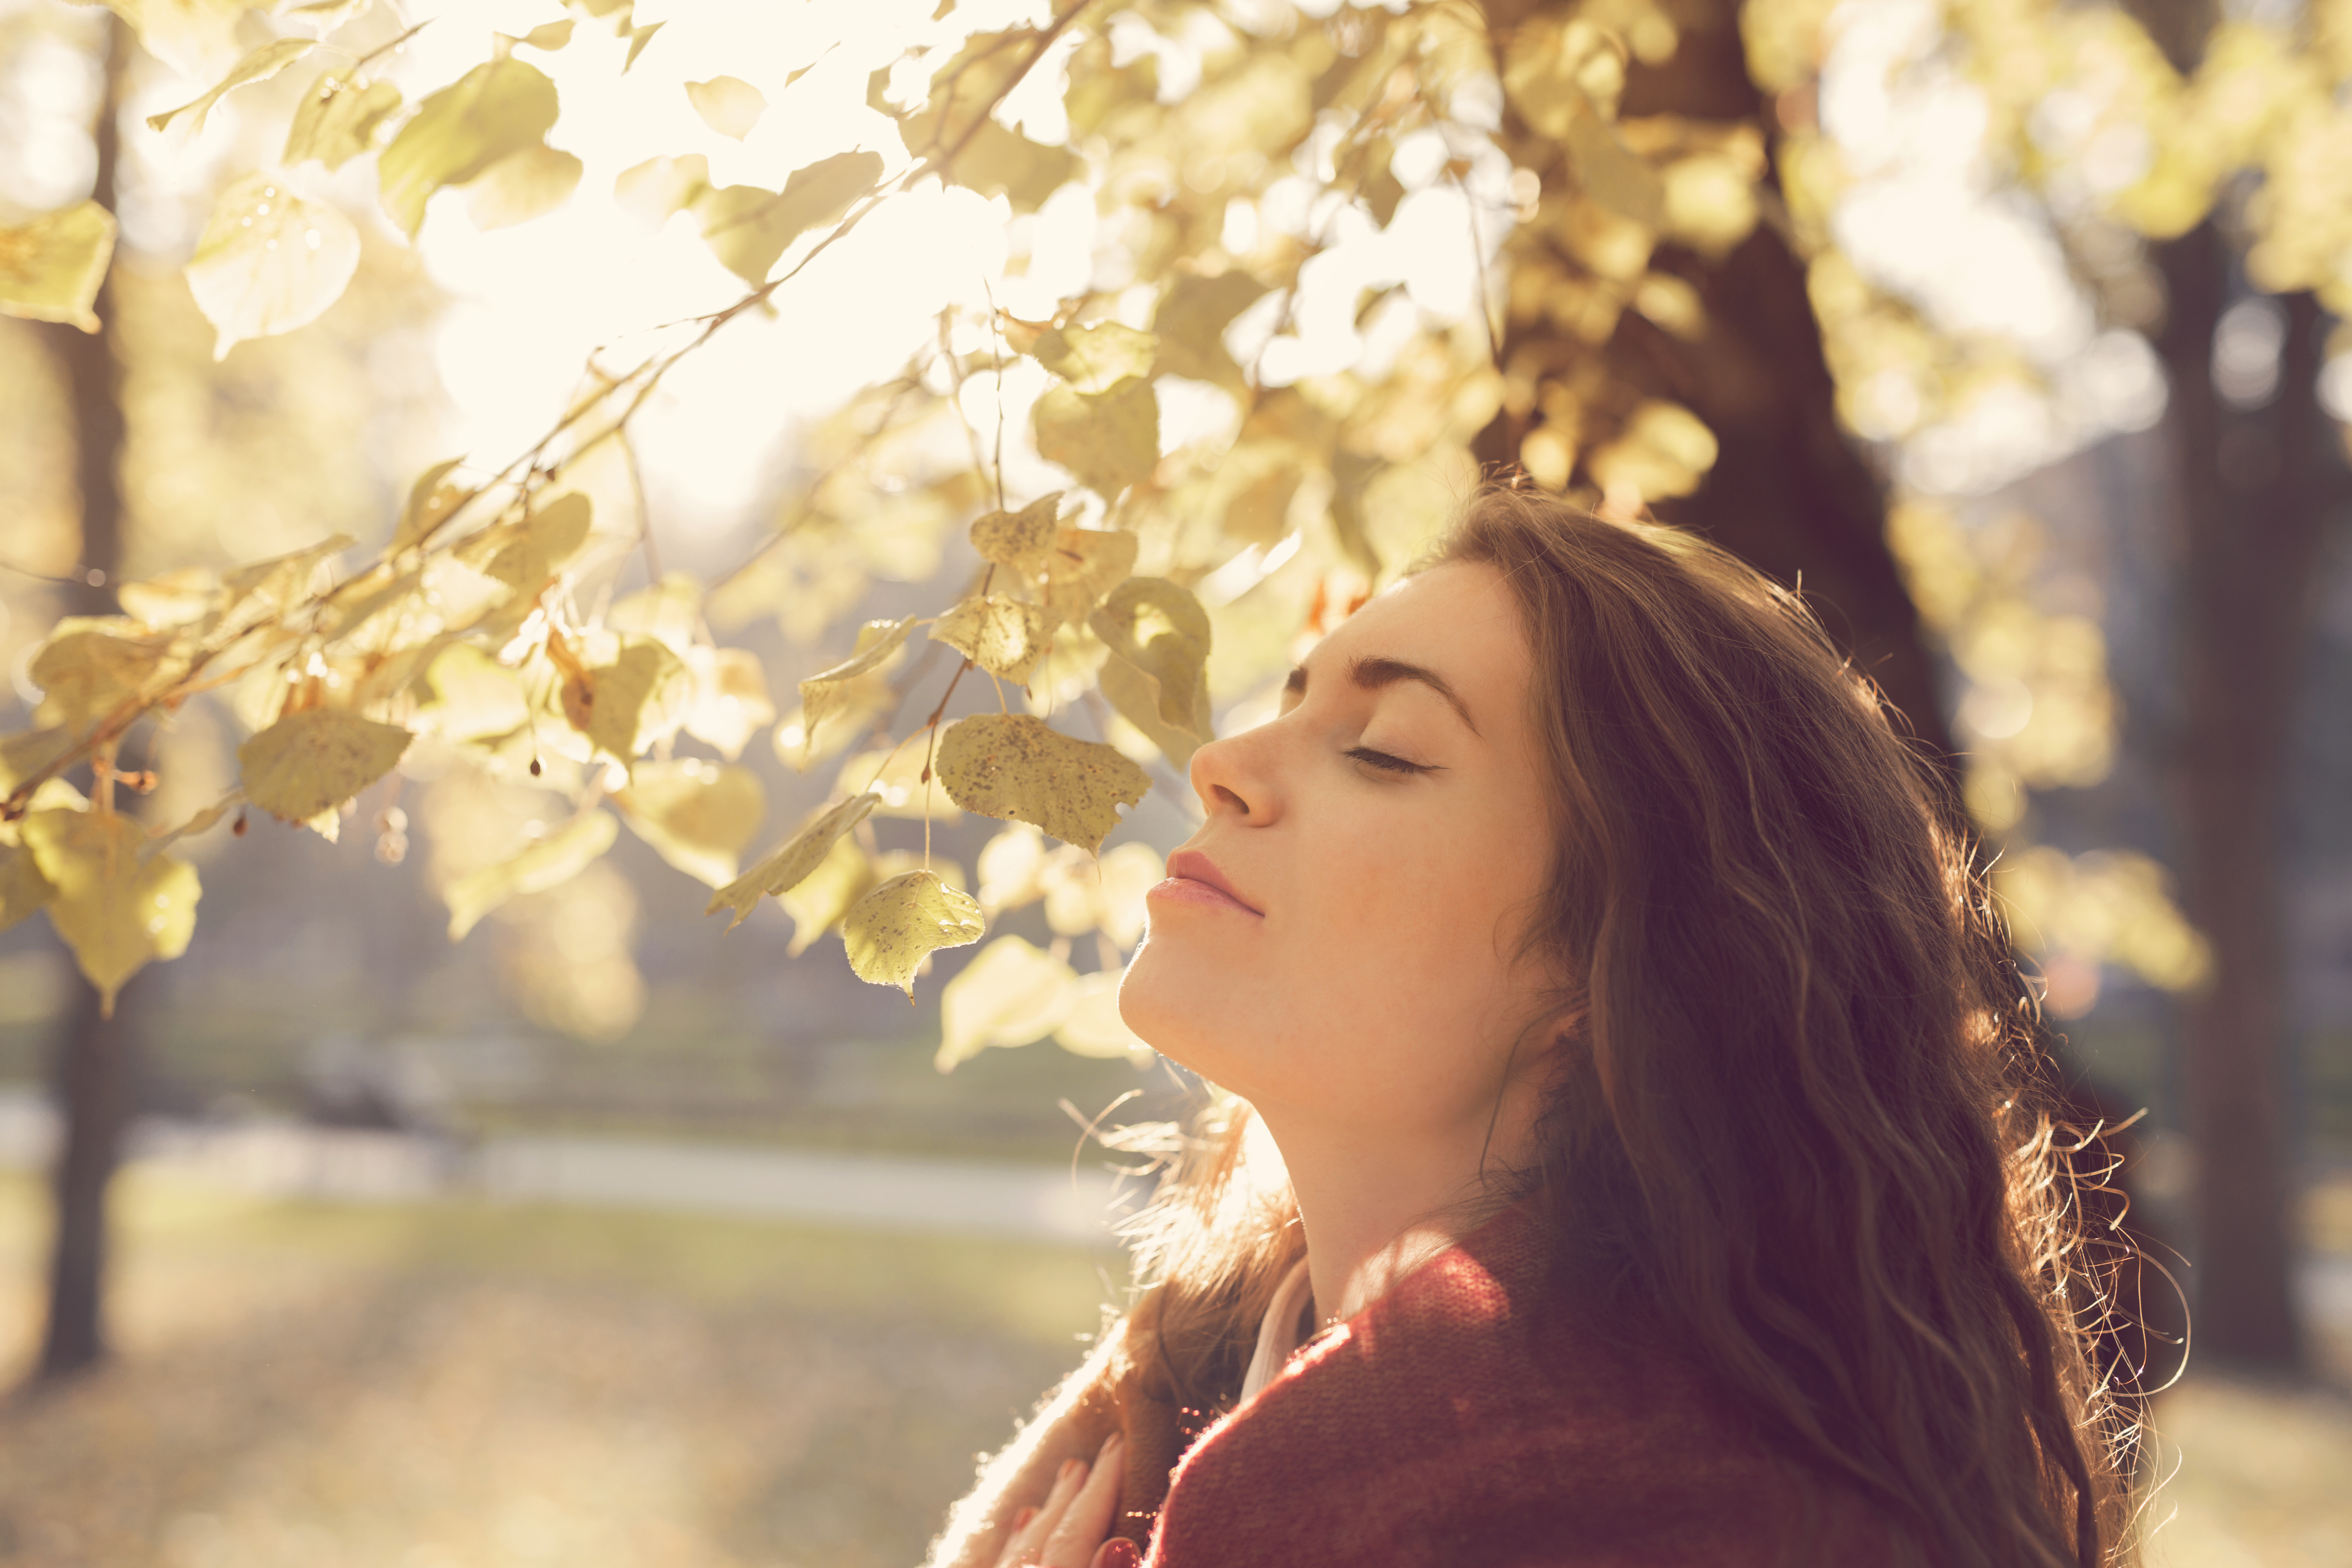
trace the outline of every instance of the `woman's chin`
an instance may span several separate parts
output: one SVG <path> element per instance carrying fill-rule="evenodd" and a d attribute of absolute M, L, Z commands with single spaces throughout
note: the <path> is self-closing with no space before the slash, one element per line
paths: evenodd
<path fill-rule="evenodd" d="M 1226 1005 L 1231 987 L 1215 974 L 1206 973 L 1165 940 L 1147 937 L 1123 974 L 1118 994 L 1119 1013 L 1129 1027 L 1160 1054 L 1197 1072 L 1210 1073 L 1199 1059 L 1199 1047 L 1218 1033 L 1213 1013 Z"/>

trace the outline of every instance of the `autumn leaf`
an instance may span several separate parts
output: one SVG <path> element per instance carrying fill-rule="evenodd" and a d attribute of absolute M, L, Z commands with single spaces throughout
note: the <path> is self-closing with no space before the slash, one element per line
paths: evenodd
<path fill-rule="evenodd" d="M 91 309 L 110 261 L 118 227 L 112 214 L 94 201 L 85 201 L 14 227 L 0 228 L 0 313 L 26 319 L 68 323 L 89 333 L 100 331 L 100 322 Z"/>
<path fill-rule="evenodd" d="M 935 769 L 939 778 L 956 805 L 982 815 L 1027 822 L 1092 854 L 1119 822 L 1118 806 L 1138 805 L 1150 785 L 1147 773 L 1110 746 L 1066 737 L 1030 715 L 981 714 L 961 720 L 940 735 Z"/>
<path fill-rule="evenodd" d="M 1029 576 L 1043 569 L 1057 532 L 1056 521 L 1062 492 L 1055 491 L 1016 511 L 995 510 L 985 514 L 971 523 L 968 537 L 982 558 Z"/>
<path fill-rule="evenodd" d="M 1223 344 L 1223 331 L 1241 312 L 1268 290 L 1248 273 L 1231 269 L 1211 278 L 1189 274 L 1178 277 L 1157 305 L 1153 324 L 1158 368 L 1164 373 L 1238 389 L 1244 378 Z"/>
<path fill-rule="evenodd" d="M 51 922 L 71 950 L 83 974 L 100 994 L 102 1010 L 109 1016 L 121 987 L 148 962 L 179 957 L 192 936 L 201 885 L 194 867 L 166 854 L 142 860 L 140 850 L 144 836 L 135 822 L 118 814 L 50 808 L 28 814 L 20 829 L 25 845 L 37 859 L 39 872 L 54 889 L 46 905 Z"/>
<path fill-rule="evenodd" d="M 1049 330 L 1041 335 L 1031 352 L 1045 368 L 1087 393 L 1102 393 L 1129 377 L 1149 377 L 1158 352 L 1155 336 L 1112 321 L 1091 325 Z"/>
<path fill-rule="evenodd" d="M 1045 563 L 1045 604 L 1059 624 L 1078 622 L 1117 585 L 1131 574 L 1140 545 L 1137 535 L 1125 531 L 1070 528 L 1059 530 Z"/>
<path fill-rule="evenodd" d="M 797 885 L 777 895 L 778 902 L 794 922 L 794 933 L 786 950 L 788 956 L 799 956 L 826 931 L 837 925 L 859 899 L 880 879 L 870 858 L 854 838 L 845 836 L 836 839 L 822 859 Z"/>
<path fill-rule="evenodd" d="M 247 795 L 254 805 L 286 821 L 307 821 L 341 805 L 391 771 L 415 738 L 406 728 L 369 720 L 344 710 L 318 708 L 289 714 L 242 743 L 237 753 Z"/>
<path fill-rule="evenodd" d="M 19 845 L 0 846 L 0 931 L 5 931 L 47 905 L 57 890 L 40 870 L 37 859 L 31 847 Z"/>
<path fill-rule="evenodd" d="M 830 157 L 793 172 L 781 193 L 752 186 L 732 186 L 706 190 L 692 200 L 705 239 L 720 263 L 748 284 L 758 288 L 787 246 L 807 229 L 835 220 L 880 180 L 883 165 L 879 156 L 869 152 L 853 152 Z"/>
<path fill-rule="evenodd" d="M 465 185 L 468 214 L 478 229 L 488 231 L 528 222 L 561 206 L 575 192 L 584 166 L 574 154 L 541 144 L 531 145 L 503 158 Z"/>
<path fill-rule="evenodd" d="M 465 542 L 458 558 L 478 566 L 488 576 L 534 595 L 576 554 L 588 538 L 593 515 L 588 497 L 575 491 L 562 496 L 524 518 L 488 530 Z"/>
<path fill-rule="evenodd" d="M 524 727 L 530 719 L 530 703 L 520 677 L 470 643 L 455 643 L 441 650 L 430 662 L 418 683 L 427 694 L 416 710 L 416 720 L 432 732 L 454 742 L 478 742 L 509 735 Z"/>
<path fill-rule="evenodd" d="M 358 267 L 361 247 L 357 229 L 339 208 L 295 196 L 278 175 L 253 173 L 223 188 L 184 275 L 199 308 L 216 331 L 214 358 L 220 361 L 237 342 L 283 333 L 314 321 L 340 298 Z"/>
<path fill-rule="evenodd" d="M 902 647 L 917 617 L 909 616 L 893 621 L 878 620 L 866 623 L 859 631 L 851 658 L 798 683 L 802 703 L 802 746 L 814 747 L 820 728 L 845 707 L 854 680 L 879 668 Z"/>
<path fill-rule="evenodd" d="M 690 104 L 707 126 L 720 134 L 740 142 L 747 137 L 767 108 L 766 99 L 755 87 L 734 77 L 721 75 L 706 81 L 687 81 L 683 87 Z"/>
<path fill-rule="evenodd" d="M 970 896 L 948 886 L 935 871 L 916 869 L 884 880 L 862 897 L 843 920 L 844 941 L 853 972 L 868 983 L 898 986 L 911 998 L 915 976 L 922 962 L 935 951 L 974 943 L 985 933 L 980 906 Z"/>
<path fill-rule="evenodd" d="M 192 137 L 201 132 L 211 110 L 222 97 L 242 86 L 270 79 L 319 47 L 315 38 L 282 37 L 263 45 L 250 51 L 215 86 L 196 99 L 176 108 L 146 118 L 149 129 L 162 132 L 183 116 L 188 116 L 183 130 Z"/>
<path fill-rule="evenodd" d="M 1159 459 L 1159 418 L 1156 395 L 1150 382 L 1130 376 L 1100 394 L 1085 393 L 1067 384 L 1054 386 L 1037 400 L 1032 418 L 1039 455 L 1066 468 L 1082 482 L 1108 499 L 1150 476 Z"/>
<path fill-rule="evenodd" d="M 709 187 L 709 170 L 707 156 L 698 153 L 673 157 L 661 155 L 633 166 L 616 176 L 614 194 L 617 202 L 649 225 L 658 227 L 676 213 L 691 207 Z"/>
<path fill-rule="evenodd" d="M 756 774 L 747 768 L 683 759 L 642 763 L 634 770 L 628 787 L 614 796 L 631 827 L 673 867 L 714 889 L 735 879 L 740 852 L 757 830 L 766 810 L 765 789 Z"/>
<path fill-rule="evenodd" d="M 535 67 L 509 58 L 479 65 L 456 83 L 426 97 L 378 159 L 378 179 L 383 207 L 404 234 L 414 238 L 422 225 L 428 198 L 442 186 L 467 184 L 500 161 L 541 142 L 559 118 L 555 84 Z"/>
<path fill-rule="evenodd" d="M 38 714 L 43 725 L 58 725 L 78 733 L 86 731 L 152 684 L 172 679 L 187 662 L 174 639 L 122 617 L 68 617 L 59 621 L 27 667 L 27 674 L 44 693 Z"/>
<path fill-rule="evenodd" d="M 625 764 L 663 736 L 676 732 L 693 700 L 693 681 L 684 661 L 656 638 L 628 638 L 611 663 L 583 668 L 565 679 L 561 689 L 562 707 L 570 724 L 606 755 Z"/>
<path fill-rule="evenodd" d="M 1042 1039 L 1062 1025 L 1076 996 L 1079 978 L 1069 964 L 1017 936 L 1007 935 L 987 944 L 940 992 L 941 1044 L 935 1057 L 935 1068 L 945 1074 L 987 1047 L 1018 1047 Z"/>
<path fill-rule="evenodd" d="M 462 457 L 445 460 L 425 470 L 413 485 L 389 548 L 394 553 L 425 543 L 473 492 L 444 481 L 465 460 Z"/>
<path fill-rule="evenodd" d="M 472 871 L 452 882 L 443 894 L 451 912 L 448 932 L 451 942 L 461 940 L 485 916 L 513 898 L 552 889 L 568 881 L 609 848 L 617 837 L 618 824 L 610 813 L 595 810 L 579 814 L 561 827 L 507 859 Z"/>
<path fill-rule="evenodd" d="M 726 930 L 730 931 L 740 925 L 762 897 L 780 896 L 795 888 L 824 863 L 838 841 L 871 812 L 878 797 L 863 793 L 820 812 L 781 846 L 742 876 L 717 891 L 706 908 L 706 917 L 726 908 L 734 913 Z"/>
<path fill-rule="evenodd" d="M 730 763 L 737 759 L 752 735 L 776 719 L 775 710 L 768 693 L 765 672 L 757 656 L 747 649 L 693 647 L 685 655 L 695 681 L 695 697 L 684 723 L 685 732 L 710 745 Z"/>
<path fill-rule="evenodd" d="M 404 99 L 397 86 L 381 79 L 362 87 L 331 71 L 321 74 L 304 93 L 292 116 L 281 158 L 289 166 L 316 159 L 331 172 L 372 150 L 378 129 L 401 107 Z"/>
<path fill-rule="evenodd" d="M 929 636 L 956 649 L 988 672 L 1025 685 L 1035 664 L 1050 648 L 1053 622 L 1044 606 L 998 595 L 968 597 L 933 624 Z"/>
<path fill-rule="evenodd" d="M 1160 723 L 1205 739 L 1209 721 L 1202 681 L 1213 633 L 1208 614 L 1190 591 L 1163 578 L 1131 577 L 1114 588 L 1087 623 L 1118 659 L 1129 665 L 1150 682 Z"/>
<path fill-rule="evenodd" d="M 1085 172 L 1083 161 L 1066 148 L 1040 144 L 991 119 L 982 121 L 961 151 L 948 162 L 946 173 L 954 183 L 987 196 L 1004 195 L 1014 212 L 1033 212 L 1058 189 Z"/>

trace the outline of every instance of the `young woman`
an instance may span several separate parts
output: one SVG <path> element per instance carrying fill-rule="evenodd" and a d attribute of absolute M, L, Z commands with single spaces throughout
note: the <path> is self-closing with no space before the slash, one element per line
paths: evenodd
<path fill-rule="evenodd" d="M 2128 1561 L 2125 1420 L 2090 1370 L 2102 1282 L 2080 1262 L 2066 1163 L 2042 1105 L 2032 1005 L 1942 784 L 1793 597 L 1697 539 L 1495 489 L 1474 501 L 1433 563 L 1370 604 L 1307 654 L 1275 721 L 1199 751 L 1191 773 L 1208 819 L 1150 898 L 1150 932 L 1121 990 L 1124 1016 L 1157 1048 L 1222 1089 L 1151 1213 L 1137 1258 L 1147 1289 L 950 1518 L 936 1563 L 1057 1565 L 1759 1568 L 2104 1568 Z"/>

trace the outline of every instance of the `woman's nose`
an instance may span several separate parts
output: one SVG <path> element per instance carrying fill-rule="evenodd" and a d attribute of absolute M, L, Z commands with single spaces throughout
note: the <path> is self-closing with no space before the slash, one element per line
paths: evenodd
<path fill-rule="evenodd" d="M 1189 768 L 1190 780 L 1205 812 L 1211 818 L 1226 812 L 1254 826 L 1264 826 L 1272 819 L 1277 796 L 1265 754 L 1265 727 L 1202 744 L 1194 753 Z"/>

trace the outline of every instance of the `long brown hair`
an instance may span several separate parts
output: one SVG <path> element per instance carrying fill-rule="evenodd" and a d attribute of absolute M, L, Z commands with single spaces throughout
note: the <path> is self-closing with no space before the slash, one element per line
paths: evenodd
<path fill-rule="evenodd" d="M 2053 1125 L 2033 1005 L 1937 762 L 1920 753 L 1796 597 L 1692 534 L 1604 519 L 1497 486 L 1473 500 L 1435 559 L 1492 565 L 1517 596 L 1537 672 L 1529 701 L 1553 805 L 1551 875 L 1525 941 L 1563 984 L 1556 999 L 1552 1073 L 1532 1164 L 1491 1183 L 1495 1200 L 1539 1202 L 1562 1245 L 1601 1260 L 1688 1354 L 1764 1416 L 1785 1447 L 1865 1490 L 1931 1560 L 1955 1568 L 2105 1567 L 2130 1559 L 2125 1467 L 2132 1426 L 2087 1354 L 2106 1297 L 2100 1271 L 2085 1263 L 2065 1131 Z M 1271 1290 L 1301 1247 L 1287 1184 L 1247 1132 L 1247 1107 L 1220 1097 L 1141 1227 L 1140 1277 L 1151 1282 L 1128 1322 L 1122 1398 L 1174 1413 L 1179 1443 L 1234 1394 Z"/>

